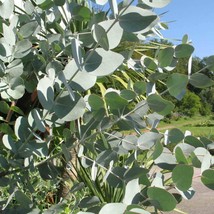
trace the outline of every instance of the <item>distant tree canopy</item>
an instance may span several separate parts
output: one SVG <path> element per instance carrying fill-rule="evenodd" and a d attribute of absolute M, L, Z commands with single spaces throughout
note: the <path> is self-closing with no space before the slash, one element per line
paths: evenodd
<path fill-rule="evenodd" d="M 185 95 L 180 104 L 178 104 L 179 112 L 183 114 L 184 115 L 191 117 L 198 113 L 199 113 L 200 110 L 202 106 L 200 99 L 201 98 L 194 93 L 189 91 L 185 94 Z"/>

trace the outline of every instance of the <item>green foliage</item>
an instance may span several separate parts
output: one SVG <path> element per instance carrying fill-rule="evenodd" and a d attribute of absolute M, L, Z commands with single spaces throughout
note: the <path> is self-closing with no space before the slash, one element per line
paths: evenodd
<path fill-rule="evenodd" d="M 179 107 L 179 111 L 185 115 L 191 117 L 195 115 L 200 112 L 201 107 L 201 103 L 200 99 L 197 95 L 193 93 L 188 91 L 185 95 L 183 99 L 180 103 Z"/>
<path fill-rule="evenodd" d="M 193 167 L 201 167 L 202 173 L 201 180 L 207 187 L 213 189 L 213 158 L 211 154 L 214 142 L 204 137 L 199 139 L 192 136 L 186 136 L 178 129 L 173 129 L 164 134 L 157 129 L 159 122 L 173 111 L 174 105 L 166 96 L 180 100 L 183 113 L 191 116 L 200 109 L 200 99 L 191 92 L 184 93 L 189 83 L 194 87 L 204 88 L 213 85 L 213 80 L 205 74 L 198 71 L 192 74 L 190 67 L 187 73 L 178 74 L 174 71 L 179 60 L 190 59 L 194 49 L 186 35 L 181 43 L 174 47 L 171 43 L 162 44 L 155 42 L 144 45 L 144 41 L 150 40 L 157 36 L 161 37 L 160 26 L 165 26 L 153 9 L 166 6 L 171 0 L 151 1 L 146 0 L 136 5 L 125 1 L 119 4 L 114 0 L 109 1 L 110 7 L 108 11 L 97 10 L 89 5 L 106 5 L 107 0 L 95 0 L 92 4 L 84 1 L 58 0 L 35 0 L 19 1 L 0 1 L 0 34 L 0 114 L 0 179 L 1 193 L 0 208 L 3 213 L 84 213 L 100 214 L 109 212 L 120 213 L 156 213 L 160 211 L 172 211 L 182 199 L 190 199 L 194 193 L 191 186 L 193 177 Z M 206 69 L 213 69 L 213 57 L 208 57 Z M 170 178 L 166 180 L 165 173 L 172 173 Z M 161 85 L 164 90 L 160 90 L 156 85 Z M 177 192 L 172 194 L 171 189 Z"/>
<path fill-rule="evenodd" d="M 210 108 L 210 111 L 214 112 L 214 90 L 213 88 L 209 88 L 207 89 L 203 89 L 205 90 L 201 91 L 199 95 L 201 99 L 202 103 L 202 107 L 206 108 Z"/>
<path fill-rule="evenodd" d="M 202 102 L 201 105 L 201 107 L 199 111 L 202 116 L 205 116 L 213 114 L 212 113 L 212 108 L 211 104 L 210 104 L 206 102 Z"/>

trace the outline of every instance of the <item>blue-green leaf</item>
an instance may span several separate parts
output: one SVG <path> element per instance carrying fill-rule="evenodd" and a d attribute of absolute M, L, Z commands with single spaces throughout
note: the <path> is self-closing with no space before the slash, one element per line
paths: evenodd
<path fill-rule="evenodd" d="M 191 153 L 191 157 L 193 165 L 193 166 L 197 167 L 201 167 L 204 157 L 206 157 L 209 153 L 209 151 L 208 150 L 204 148 L 199 147 L 195 149 L 193 153 Z"/>
<path fill-rule="evenodd" d="M 137 144 L 138 138 L 136 136 L 132 135 L 127 135 L 127 137 L 126 135 L 122 141 L 122 146 L 127 150 L 133 150 L 137 149 Z"/>
<path fill-rule="evenodd" d="M 204 157 L 202 161 L 201 168 L 201 172 L 203 172 L 208 169 L 209 169 L 212 163 L 212 157 L 208 152 Z"/>
<path fill-rule="evenodd" d="M 172 179 L 178 189 L 182 191 L 186 191 L 190 188 L 192 184 L 193 174 L 193 167 L 188 165 L 179 164 L 173 169 L 172 174 Z"/>
<path fill-rule="evenodd" d="M 179 100 L 181 100 L 185 94 L 186 90 L 186 87 L 188 83 L 188 76 L 186 75 L 175 73 L 173 74 L 171 74 L 167 80 L 166 84 L 168 88 L 170 94 Z"/>
<path fill-rule="evenodd" d="M 92 52 L 93 53 L 90 52 L 87 54 L 85 64 L 85 68 L 84 66 L 85 71 L 92 75 L 99 76 L 104 76 L 112 74 L 123 62 L 124 58 L 121 54 L 113 52 L 114 51 L 106 51 L 101 48 L 97 48 L 96 51 Z M 87 56 L 91 55 L 90 56 L 90 57 Z"/>
<path fill-rule="evenodd" d="M 72 55 L 75 61 L 78 68 L 78 69 L 82 70 L 82 65 L 83 61 L 82 52 L 80 44 L 80 41 L 78 39 L 74 38 L 73 38 L 71 42 L 72 50 Z"/>
<path fill-rule="evenodd" d="M 170 0 L 143 0 L 143 4 L 144 3 L 149 6 L 152 7 L 157 8 L 161 8 L 166 6 L 172 1 Z"/>
<path fill-rule="evenodd" d="M 187 34 L 185 34 L 182 39 L 182 43 L 184 44 L 188 43 L 188 39 L 189 39 Z"/>
<path fill-rule="evenodd" d="M 144 56 L 142 56 L 141 59 L 141 63 L 146 69 L 155 70 L 156 70 L 158 66 L 156 60 L 150 57 Z"/>
<path fill-rule="evenodd" d="M 213 69 L 214 71 L 214 55 L 211 56 L 206 58 L 205 57 L 205 62 L 208 67 L 208 69 L 212 71 Z"/>
<path fill-rule="evenodd" d="M 20 35 L 24 38 L 27 38 L 34 34 L 34 33 L 36 30 L 38 26 L 38 25 L 37 21 L 33 21 L 31 22 L 30 22 L 22 26 L 19 31 Z"/>
<path fill-rule="evenodd" d="M 118 93 L 114 92 L 108 92 L 105 96 L 105 100 L 107 104 L 110 108 L 112 112 L 113 110 L 117 111 L 124 109 L 128 104 L 128 101 L 121 97 Z"/>
<path fill-rule="evenodd" d="M 28 1 L 25 2 L 24 7 L 25 10 L 27 14 L 31 15 L 33 12 L 35 8 L 32 2 L 28 0 Z"/>
<path fill-rule="evenodd" d="M 119 21 L 120 26 L 124 29 L 124 31 L 135 33 L 144 33 L 149 31 L 153 27 L 157 24 L 158 20 L 159 20 L 156 14 L 149 10 L 141 9 L 143 8 L 133 6 L 129 6 L 129 7 L 125 9 L 120 12 Z"/>
<path fill-rule="evenodd" d="M 143 134 L 139 137 L 138 141 L 138 145 L 140 149 L 144 150 L 148 150 L 153 146 L 154 146 L 155 143 L 161 139 L 162 135 L 158 133 L 152 132 L 148 132 Z"/>
<path fill-rule="evenodd" d="M 51 110 L 53 106 L 54 100 L 54 93 L 53 82 L 46 76 L 39 80 L 37 87 L 38 97 L 40 102 L 44 109 Z"/>
<path fill-rule="evenodd" d="M 207 169 L 209 170 L 205 170 L 202 174 L 201 180 L 204 185 L 210 189 L 214 190 L 214 170 L 212 169 Z"/>
<path fill-rule="evenodd" d="M 142 81 L 136 81 L 133 86 L 134 91 L 138 94 L 140 95 L 145 93 L 146 91 L 146 83 Z"/>
<path fill-rule="evenodd" d="M 104 104 L 104 100 L 99 96 L 94 94 L 91 94 L 88 99 L 88 102 L 90 106 L 93 110 L 100 110 L 101 108 L 105 108 Z"/>
<path fill-rule="evenodd" d="M 188 44 L 181 44 L 177 46 L 176 45 L 175 52 L 175 57 L 178 58 L 189 58 L 192 54 L 194 50 L 194 47 Z"/>
<path fill-rule="evenodd" d="M 176 206 L 177 202 L 173 195 L 169 193 L 169 192 L 164 189 L 157 187 L 149 187 L 147 191 L 148 196 L 150 200 L 150 202 L 153 206 L 159 210 L 164 211 L 172 211 Z"/>
<path fill-rule="evenodd" d="M 168 137 L 168 141 L 169 139 L 170 143 L 174 143 L 176 144 L 180 142 L 184 139 L 184 135 L 182 131 L 176 128 L 172 128 L 174 129 L 169 130 Z"/>
<path fill-rule="evenodd" d="M 61 119 L 65 121 L 72 121 L 82 117 L 85 110 L 86 105 L 84 99 L 78 94 L 74 92 L 75 98 L 76 99 L 72 100 L 68 92 L 66 92 L 66 91 L 62 93 L 58 99 L 57 98 L 54 104 L 54 110 L 57 116 Z"/>
<path fill-rule="evenodd" d="M 175 167 L 176 163 L 177 165 L 175 157 L 171 152 L 170 150 L 164 147 L 163 151 L 159 157 L 158 158 L 154 160 L 154 163 L 158 165 L 160 168 L 165 169 L 171 170 Z"/>
<path fill-rule="evenodd" d="M 96 163 L 103 166 L 108 167 L 111 161 L 113 160 L 113 161 L 117 160 L 117 155 L 115 151 L 109 150 L 106 149 L 106 150 L 102 152 L 98 155 L 96 159 Z"/>
<path fill-rule="evenodd" d="M 100 24 L 95 24 L 93 28 L 93 36 L 95 40 L 104 50 L 108 51 L 109 49 L 109 43 L 106 31 L 105 30 Z"/>
<path fill-rule="evenodd" d="M 8 135 L 4 135 L 2 139 L 3 144 L 6 148 L 10 150 L 14 153 L 18 152 L 17 151 L 17 147 L 16 144 L 12 138 L 12 137 Z"/>
<path fill-rule="evenodd" d="M 201 73 L 196 73 L 190 76 L 190 84 L 198 88 L 204 88 L 209 87 L 214 85 L 214 81 L 207 76 Z"/>
<path fill-rule="evenodd" d="M 5 62 L 9 62 L 12 61 L 13 58 L 12 53 L 12 49 L 13 49 L 11 45 L 7 44 L 5 41 L 1 41 L 0 46 L 0 59 Z"/>
<path fill-rule="evenodd" d="M 7 94 L 11 97 L 16 100 L 21 98 L 24 95 L 25 91 L 24 80 L 20 77 L 16 77 L 11 79 L 10 78 L 9 85 L 9 89 L 7 90 Z"/>
<path fill-rule="evenodd" d="M 21 204 L 23 208 L 30 208 L 33 204 L 33 203 L 27 195 L 23 192 L 19 190 L 15 192 L 15 197 L 18 202 L 19 203 Z"/>
<path fill-rule="evenodd" d="M 149 173 L 148 169 L 142 167 L 134 166 L 131 168 L 126 170 L 125 174 L 124 174 L 123 178 L 125 182 L 128 182 L 134 179 L 141 178 L 141 176 L 146 175 L 147 175 L 148 171 Z"/>
<path fill-rule="evenodd" d="M 151 213 L 145 210 L 142 206 L 134 204 L 132 204 L 128 206 L 126 210 L 125 214 L 151 214 Z"/>
<path fill-rule="evenodd" d="M 15 45 L 16 41 L 16 36 L 14 28 L 12 25 L 9 25 L 9 26 L 5 24 L 3 24 L 3 35 L 6 40 L 7 43 L 11 45 Z"/>
<path fill-rule="evenodd" d="M 111 172 L 107 178 L 107 181 L 110 186 L 115 188 L 119 188 L 123 187 L 124 182 L 123 179 L 124 174 L 126 170 L 125 168 L 121 167 L 115 167 L 114 169 L 113 167 L 112 174 Z"/>
<path fill-rule="evenodd" d="M 188 164 L 187 158 L 186 157 L 184 153 L 180 147 L 176 147 L 175 150 L 175 156 L 178 163 L 183 164 Z"/>
<path fill-rule="evenodd" d="M 22 74 L 24 70 L 24 66 L 21 60 L 19 59 L 17 59 L 15 60 L 8 65 L 6 71 L 4 72 L 8 73 L 8 74 L 11 79 L 15 77 L 17 78 L 21 78 L 20 77 Z"/>
<path fill-rule="evenodd" d="M 174 53 L 174 49 L 172 47 L 168 47 L 166 48 L 165 48 L 161 50 L 160 51 L 158 57 L 158 62 L 160 67 L 166 67 L 171 65 L 173 58 Z"/>
<path fill-rule="evenodd" d="M 13 12 L 14 8 L 14 0 L 5 0 L 2 2 L 1 0 L 0 9 L 0 16 L 4 19 L 9 19 Z"/>
<path fill-rule="evenodd" d="M 99 26 L 100 26 L 105 30 L 108 42 L 109 49 L 113 49 L 117 47 L 119 44 L 122 38 L 123 34 L 123 30 L 120 26 L 118 22 L 116 22 L 116 24 L 114 19 L 112 20 L 107 20 L 100 22 L 99 21 Z M 104 36 L 105 38 L 105 35 Z"/>
<path fill-rule="evenodd" d="M 158 142 L 157 141 L 154 147 L 154 151 L 152 152 L 152 156 L 153 160 L 157 159 L 162 153 L 163 151 L 163 147 L 162 143 Z"/>
<path fill-rule="evenodd" d="M 82 5 L 77 5 L 73 6 L 73 4 L 71 4 L 72 6 L 70 7 L 72 16 L 75 20 L 82 21 L 90 21 L 91 17 L 92 14 L 90 9 L 89 8 Z"/>
<path fill-rule="evenodd" d="M 65 85 L 65 80 L 71 83 L 68 86 L 75 90 L 81 91 L 85 91 L 89 89 L 94 86 L 95 82 L 96 84 L 97 77 L 88 73 L 84 71 L 80 71 L 75 61 L 76 60 L 71 60 L 65 67 L 64 72 L 63 70 L 60 74 L 59 72 L 59 78 Z"/>
<path fill-rule="evenodd" d="M 84 208 L 89 208 L 94 206 L 100 203 L 100 201 L 98 197 L 96 196 L 89 196 L 84 198 L 80 201 L 79 206 L 81 209 Z"/>
<path fill-rule="evenodd" d="M 0 101 L 0 112 L 4 114 L 7 114 L 10 109 L 9 105 L 4 101 Z"/>
<path fill-rule="evenodd" d="M 44 180 L 48 180 L 55 179 L 58 175 L 56 167 L 50 162 L 47 162 L 47 161 L 43 163 L 38 166 L 38 168 L 40 175 Z"/>
<path fill-rule="evenodd" d="M 24 117 L 21 116 L 17 118 L 15 123 L 15 127 L 14 128 L 15 134 L 17 137 L 19 139 L 23 141 L 27 140 L 31 134 L 32 134 L 30 128 L 29 130 L 29 125 L 27 119 Z"/>
<path fill-rule="evenodd" d="M 195 137 L 190 135 L 191 136 L 186 136 L 184 140 L 185 142 L 186 143 L 196 148 L 199 147 L 204 147 L 204 145 L 199 139 Z"/>
<path fill-rule="evenodd" d="M 14 57 L 17 58 L 22 58 L 28 54 L 29 53 L 30 53 L 32 46 L 31 42 L 29 40 L 25 39 L 23 40 L 22 40 L 16 43 L 14 54 Z"/>
<path fill-rule="evenodd" d="M 132 204 L 132 201 L 134 198 L 141 190 L 139 183 L 139 179 L 134 179 L 130 181 L 126 184 L 125 194 L 123 199 L 123 203 L 128 205 Z"/>
<path fill-rule="evenodd" d="M 164 115 L 170 114 L 173 109 L 174 109 L 174 104 L 169 101 L 168 101 L 164 99 L 160 96 L 155 94 L 151 94 L 153 95 L 150 95 L 147 99 L 148 104 L 151 109 L 156 112 L 160 114 L 166 116 Z"/>
<path fill-rule="evenodd" d="M 131 90 L 126 89 L 122 89 L 124 90 L 121 90 L 120 95 L 121 97 L 129 101 L 129 102 L 135 99 L 136 97 L 136 93 Z"/>
<path fill-rule="evenodd" d="M 63 6 L 65 4 L 65 0 L 54 0 L 55 5 L 59 6 Z"/>
<path fill-rule="evenodd" d="M 40 110 L 38 109 L 34 109 L 29 113 L 28 118 L 28 122 L 29 124 L 33 129 L 36 128 L 40 131 L 43 132 L 47 131 L 46 130 L 44 122 L 42 120 L 42 115 Z"/>
<path fill-rule="evenodd" d="M 99 213 L 100 214 L 114 213 L 117 214 L 115 213 L 119 214 L 123 214 L 125 212 L 127 205 L 126 205 L 122 203 L 109 203 L 105 205 L 101 208 L 101 209 Z"/>
<path fill-rule="evenodd" d="M 52 0 L 35 0 L 35 2 L 39 7 L 43 9 L 43 10 L 48 9 L 55 4 L 54 3 Z"/>

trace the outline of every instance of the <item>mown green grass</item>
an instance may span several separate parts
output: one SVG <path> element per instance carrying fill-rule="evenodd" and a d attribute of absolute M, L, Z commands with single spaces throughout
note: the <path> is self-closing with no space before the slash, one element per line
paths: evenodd
<path fill-rule="evenodd" d="M 196 137 L 206 137 L 210 139 L 214 140 L 214 127 L 197 127 L 191 126 L 188 126 L 184 127 L 180 127 L 180 130 L 184 132 L 187 130 L 191 131 L 192 135 Z"/>
<path fill-rule="evenodd" d="M 189 118 L 182 118 L 176 121 L 171 121 L 171 123 L 167 123 L 161 122 L 159 128 L 162 132 L 166 130 L 167 129 L 177 128 L 184 132 L 187 130 L 191 131 L 192 135 L 196 137 L 206 137 L 210 139 L 214 140 L 214 120 L 213 116 L 208 116 L 204 117 L 200 116 L 195 116 L 197 117 Z"/>

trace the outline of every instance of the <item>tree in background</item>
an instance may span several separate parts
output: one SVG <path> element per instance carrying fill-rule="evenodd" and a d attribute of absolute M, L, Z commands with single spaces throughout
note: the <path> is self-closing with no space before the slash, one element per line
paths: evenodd
<path fill-rule="evenodd" d="M 202 90 L 200 94 L 199 95 L 201 99 L 202 103 L 202 108 L 204 104 L 205 108 L 206 109 L 204 113 L 207 113 L 205 114 L 209 115 L 209 113 L 214 112 L 214 88 L 210 88 Z"/>
<path fill-rule="evenodd" d="M 178 105 L 179 112 L 184 115 L 187 116 L 191 117 L 199 113 L 202 106 L 201 102 L 200 97 L 195 94 L 195 93 L 188 91 Z"/>

